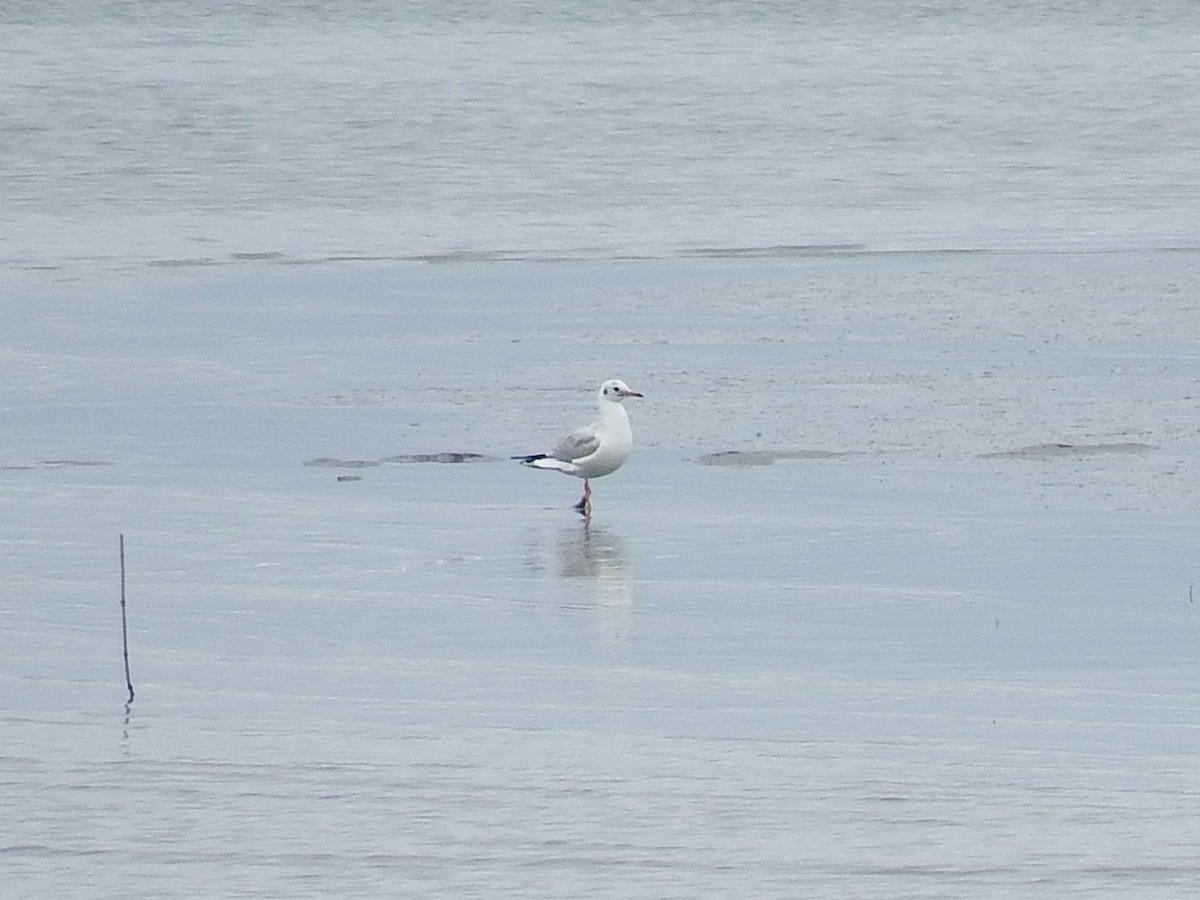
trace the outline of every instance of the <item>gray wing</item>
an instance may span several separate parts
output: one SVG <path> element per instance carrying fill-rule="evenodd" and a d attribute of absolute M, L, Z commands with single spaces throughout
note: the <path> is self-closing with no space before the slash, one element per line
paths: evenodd
<path fill-rule="evenodd" d="M 557 444 L 548 454 L 555 459 L 566 462 L 571 462 L 587 456 L 595 452 L 600 447 L 600 439 L 593 426 L 585 426 L 574 431 Z"/>

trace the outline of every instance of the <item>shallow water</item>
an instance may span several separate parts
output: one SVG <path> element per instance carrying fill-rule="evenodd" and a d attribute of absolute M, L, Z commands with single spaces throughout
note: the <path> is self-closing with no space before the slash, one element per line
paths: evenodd
<path fill-rule="evenodd" d="M 341 10 L 287 3 L 7 4 L 1 9 L 0 177 L 0 567 L 0 786 L 7 800 L 0 864 L 6 896 L 979 896 L 1180 895 L 1197 883 L 1197 816 L 1196 407 L 1200 288 L 1196 4 L 1113 5 L 646 3 L 406 4 Z M 598 482 L 590 528 L 570 510 L 578 483 L 510 463 L 588 419 L 595 385 L 614 375 L 648 395 L 631 409 L 638 450 L 622 471 Z M 126 710 L 118 599 L 117 535 L 126 535 L 134 706 Z"/>
<path fill-rule="evenodd" d="M 1174 892 L 1195 881 L 1198 614 L 1192 599 L 1196 468 L 1191 294 L 1198 270 L 1191 254 L 857 255 L 797 259 L 358 266 L 311 274 L 261 260 L 220 279 L 169 271 L 139 290 L 97 289 L 85 315 L 58 315 L 45 296 L 15 317 L 6 358 L 29 378 L 7 395 L 0 526 L 10 599 L 0 612 L 5 679 L 1 779 L 13 813 L 0 855 L 18 895 L 328 896 L 415 893 L 550 896 L 841 895 L 870 897 Z M 631 409 L 639 449 L 621 472 L 597 482 L 591 527 L 570 511 L 578 482 L 501 459 L 543 445 L 588 416 L 595 381 L 618 374 L 648 395 Z M 127 538 L 133 708 L 122 709 L 116 534 Z M 1065 312 L 1102 289 L 1104 303 L 1063 330 Z M 585 306 L 597 297 L 620 328 L 600 330 Z M 706 466 L 711 454 L 773 463 Z M 1066 443 L 1092 452 L 1029 452 Z"/>

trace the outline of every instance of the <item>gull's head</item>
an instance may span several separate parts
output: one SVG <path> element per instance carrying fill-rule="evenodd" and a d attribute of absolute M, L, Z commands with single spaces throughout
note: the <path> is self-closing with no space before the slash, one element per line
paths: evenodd
<path fill-rule="evenodd" d="M 626 383 L 619 379 L 610 379 L 602 384 L 599 393 L 600 399 L 618 403 L 629 397 L 643 397 L 641 393 L 631 389 Z"/>

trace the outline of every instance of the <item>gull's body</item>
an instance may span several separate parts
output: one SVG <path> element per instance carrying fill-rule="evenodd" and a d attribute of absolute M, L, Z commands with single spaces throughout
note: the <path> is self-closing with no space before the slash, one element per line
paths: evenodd
<path fill-rule="evenodd" d="M 599 415 L 594 422 L 569 434 L 548 452 L 514 457 L 530 467 L 554 470 L 584 479 L 584 494 L 576 507 L 584 516 L 590 518 L 591 510 L 590 479 L 610 474 L 620 468 L 632 451 L 633 441 L 628 415 L 622 404 L 625 398 L 643 396 L 638 392 L 630 389 L 623 381 L 612 379 L 601 385 L 598 394 Z"/>

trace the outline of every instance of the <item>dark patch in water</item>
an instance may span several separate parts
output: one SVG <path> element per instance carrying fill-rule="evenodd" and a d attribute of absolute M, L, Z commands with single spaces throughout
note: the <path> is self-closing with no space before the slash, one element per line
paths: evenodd
<path fill-rule="evenodd" d="M 219 261 L 209 258 L 180 258 L 176 259 L 162 259 L 150 260 L 147 265 L 154 268 L 173 268 L 204 267 L 220 265 Z"/>
<path fill-rule="evenodd" d="M 405 464 L 410 463 L 437 463 L 452 464 L 491 461 L 495 457 L 489 457 L 481 454 L 464 452 L 441 452 L 429 454 L 408 454 L 392 456 L 383 458 L 380 462 Z"/>
<path fill-rule="evenodd" d="M 781 460 L 822 460 L 843 457 L 846 453 L 829 451 L 809 450 L 727 450 L 705 454 L 695 461 L 703 465 L 736 466 L 767 466 Z"/>
<path fill-rule="evenodd" d="M 381 464 L 377 461 L 359 460 L 345 460 L 323 457 L 310 460 L 304 462 L 303 465 L 317 467 L 342 468 L 348 468 L 353 469 L 375 467 Z"/>
<path fill-rule="evenodd" d="M 357 263 L 371 263 L 403 261 L 403 257 L 346 253 L 311 259 L 295 259 L 286 261 L 291 265 L 300 266 L 328 264 Z"/>
<path fill-rule="evenodd" d="M 363 477 L 359 475 L 339 475 L 336 480 L 339 482 L 353 482 L 362 481 Z"/>
<path fill-rule="evenodd" d="M 410 256 L 406 259 L 416 262 L 435 263 L 466 263 L 516 261 L 523 261 L 533 258 L 529 252 L 510 250 L 495 249 L 476 251 L 454 251 L 442 253 L 434 253 Z"/>
<path fill-rule="evenodd" d="M 808 257 L 859 253 L 866 249 L 865 245 L 857 244 L 813 244 L 811 245 L 780 245 L 756 247 L 701 247 L 681 251 L 680 256 L 691 257 L 729 259 Z"/>
<path fill-rule="evenodd" d="M 53 459 L 44 460 L 34 464 L 18 464 L 0 465 L 0 471 L 31 471 L 38 468 L 45 469 L 76 468 L 102 467 L 115 465 L 111 461 L 88 460 Z"/>
<path fill-rule="evenodd" d="M 279 261 L 283 259 L 283 253 L 276 251 L 265 251 L 263 252 L 235 252 L 230 254 L 230 258 L 236 262 Z"/>
<path fill-rule="evenodd" d="M 1086 444 L 1050 443 L 1037 444 L 1006 451 L 1001 451 L 981 454 L 981 458 L 990 459 L 1040 460 L 1118 454 L 1134 455 L 1152 452 L 1158 448 L 1148 444 L 1136 442 L 1118 442 L 1114 443 Z"/>
<path fill-rule="evenodd" d="M 326 457 L 315 458 L 304 462 L 303 465 L 313 467 L 356 469 L 375 467 L 386 464 L 432 463 L 455 464 L 492 461 L 496 458 L 476 453 L 453 451 L 432 453 L 394 455 L 375 460 L 348 460 Z"/>

